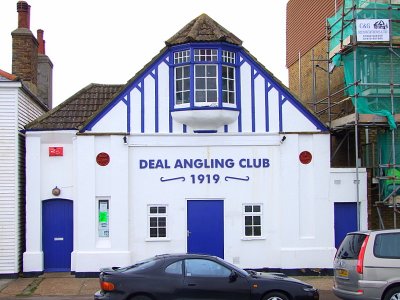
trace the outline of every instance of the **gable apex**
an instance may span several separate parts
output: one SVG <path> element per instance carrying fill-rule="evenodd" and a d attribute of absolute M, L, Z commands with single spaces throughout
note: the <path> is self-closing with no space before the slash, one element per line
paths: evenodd
<path fill-rule="evenodd" d="M 165 42 L 167 46 L 171 46 L 175 45 L 188 43 L 193 42 L 225 42 L 239 46 L 242 45 L 242 41 L 237 37 L 219 24 L 211 18 L 206 14 L 203 14 L 190 22 L 179 31 L 173 36 Z"/>

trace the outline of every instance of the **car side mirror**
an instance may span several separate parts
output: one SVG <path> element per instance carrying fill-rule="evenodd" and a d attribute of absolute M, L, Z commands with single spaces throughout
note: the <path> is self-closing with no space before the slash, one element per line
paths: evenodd
<path fill-rule="evenodd" d="M 229 278 L 229 282 L 233 282 L 236 281 L 237 277 L 238 279 L 238 274 L 233 270 L 232 270 L 230 275 Z"/>

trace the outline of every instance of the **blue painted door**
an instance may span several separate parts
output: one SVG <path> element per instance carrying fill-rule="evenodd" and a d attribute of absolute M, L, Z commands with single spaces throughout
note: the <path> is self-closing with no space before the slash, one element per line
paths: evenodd
<path fill-rule="evenodd" d="M 48 272 L 63 272 L 71 270 L 71 253 L 73 249 L 73 205 L 71 200 L 55 199 L 53 200 L 49 200 L 43 201 L 42 208 L 42 243 L 44 255 L 44 270 Z"/>
<path fill-rule="evenodd" d="M 348 232 L 357 231 L 357 202 L 338 202 L 334 204 L 334 216 L 335 238 L 335 246 L 337 250 L 344 238 Z"/>
<path fill-rule="evenodd" d="M 214 255 L 223 258 L 224 256 L 224 227 L 223 200 L 189 200 L 187 205 L 187 231 L 188 235 L 187 240 L 187 249 L 188 253 L 197 253 Z"/>

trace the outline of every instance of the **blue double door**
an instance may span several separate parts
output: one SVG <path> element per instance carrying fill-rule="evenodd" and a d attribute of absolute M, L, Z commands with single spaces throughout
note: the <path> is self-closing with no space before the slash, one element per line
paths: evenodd
<path fill-rule="evenodd" d="M 49 272 L 65 272 L 71 270 L 71 253 L 73 250 L 73 202 L 69 200 L 58 199 L 48 200 L 42 202 L 42 244 L 44 255 L 44 271 Z"/>
<path fill-rule="evenodd" d="M 187 253 L 208 254 L 224 258 L 224 211 L 223 200 L 189 200 L 187 203 Z"/>

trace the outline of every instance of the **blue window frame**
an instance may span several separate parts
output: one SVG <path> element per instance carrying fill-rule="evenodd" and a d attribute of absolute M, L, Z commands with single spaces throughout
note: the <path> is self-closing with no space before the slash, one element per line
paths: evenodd
<path fill-rule="evenodd" d="M 174 107 L 177 109 L 189 107 L 226 107 L 235 108 L 237 100 L 236 89 L 236 52 L 220 48 L 202 48 L 194 46 L 189 49 L 184 49 L 173 52 L 174 84 Z"/>

